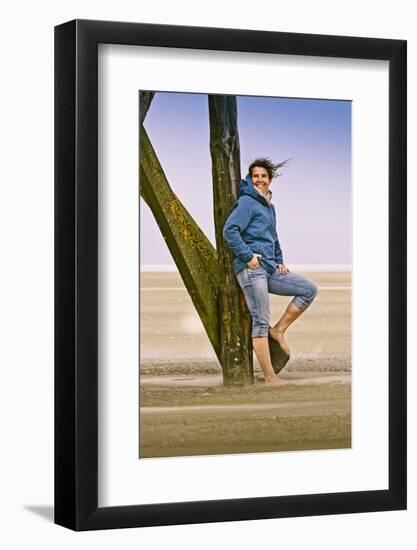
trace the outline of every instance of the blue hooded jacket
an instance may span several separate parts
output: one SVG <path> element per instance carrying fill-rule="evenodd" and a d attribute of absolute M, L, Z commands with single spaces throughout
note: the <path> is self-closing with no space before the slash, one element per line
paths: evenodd
<path fill-rule="evenodd" d="M 276 217 L 274 205 L 269 206 L 267 201 L 255 190 L 250 174 L 240 181 L 238 191 L 238 200 L 225 223 L 223 230 L 223 236 L 228 246 L 232 250 L 234 257 L 234 270 L 235 274 L 242 270 L 251 259 L 255 253 L 260 254 L 259 262 L 270 274 L 274 273 L 277 267 L 277 263 L 283 263 L 283 257 L 276 230 Z"/>

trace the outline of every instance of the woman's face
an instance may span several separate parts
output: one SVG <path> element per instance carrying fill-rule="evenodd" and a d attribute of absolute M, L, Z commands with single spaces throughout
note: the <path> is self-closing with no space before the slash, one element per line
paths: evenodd
<path fill-rule="evenodd" d="M 271 183 L 271 179 L 269 178 L 268 173 L 266 169 L 261 167 L 254 167 L 252 170 L 252 179 L 253 183 L 261 192 L 265 194 L 268 190 Z"/>

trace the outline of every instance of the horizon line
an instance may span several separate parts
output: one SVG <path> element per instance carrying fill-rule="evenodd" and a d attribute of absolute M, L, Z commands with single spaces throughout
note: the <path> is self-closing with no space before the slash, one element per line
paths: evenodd
<path fill-rule="evenodd" d="M 315 264 L 302 264 L 290 263 L 286 266 L 291 270 L 297 271 L 304 271 L 317 272 L 321 271 L 336 272 L 352 272 L 352 264 Z M 144 264 L 140 265 L 140 272 L 178 272 L 178 268 L 174 262 L 169 264 Z"/>

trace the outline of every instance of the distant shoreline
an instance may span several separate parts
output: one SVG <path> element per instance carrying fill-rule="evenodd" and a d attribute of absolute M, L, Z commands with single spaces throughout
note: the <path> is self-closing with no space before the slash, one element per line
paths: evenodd
<path fill-rule="evenodd" d="M 290 270 L 302 272 L 352 272 L 352 264 L 287 264 Z M 179 272 L 175 264 L 140 264 L 140 272 Z"/>

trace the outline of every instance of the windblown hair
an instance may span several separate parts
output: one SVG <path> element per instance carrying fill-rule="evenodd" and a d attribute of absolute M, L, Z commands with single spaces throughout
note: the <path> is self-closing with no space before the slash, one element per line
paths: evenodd
<path fill-rule="evenodd" d="M 250 176 L 252 176 L 252 169 L 256 167 L 260 167 L 266 169 L 267 172 L 270 179 L 272 179 L 281 175 L 278 171 L 281 167 L 285 166 L 290 159 L 286 159 L 285 161 L 275 164 L 268 158 L 258 158 L 253 161 L 250 165 L 248 169 Z"/>

